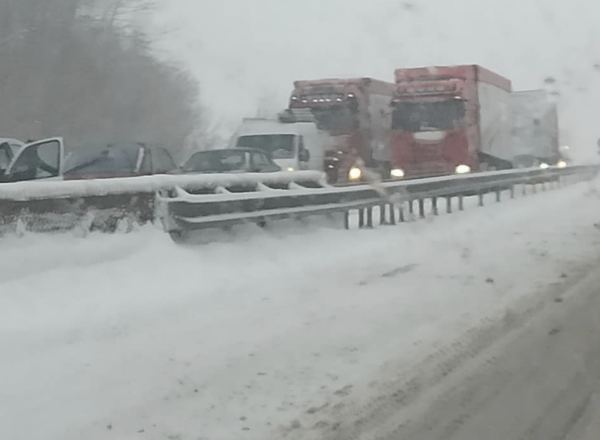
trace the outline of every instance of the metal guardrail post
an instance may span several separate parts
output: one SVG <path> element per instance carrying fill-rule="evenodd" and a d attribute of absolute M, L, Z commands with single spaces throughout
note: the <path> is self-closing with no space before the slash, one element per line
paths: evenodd
<path fill-rule="evenodd" d="M 458 207 L 459 211 L 464 211 L 464 197 L 465 196 L 459 195 L 459 202 Z"/>
<path fill-rule="evenodd" d="M 387 211 L 387 205 L 385 204 L 381 204 L 379 208 L 380 210 L 380 225 L 387 225 L 388 223 L 386 209 Z"/>
<path fill-rule="evenodd" d="M 387 205 L 389 208 L 389 215 L 390 217 L 389 222 L 391 225 L 395 225 L 397 224 L 395 212 L 395 207 L 393 203 L 391 203 Z"/>
<path fill-rule="evenodd" d="M 359 211 L 359 228 L 364 228 L 365 224 L 365 208 L 360 208 Z"/>
<path fill-rule="evenodd" d="M 451 197 L 447 197 L 446 200 L 446 211 L 448 214 L 452 213 L 452 199 Z"/>
<path fill-rule="evenodd" d="M 479 198 L 478 205 L 478 206 L 483 207 L 484 205 L 484 193 L 480 191 L 478 194 L 478 200 Z"/>
<path fill-rule="evenodd" d="M 497 203 L 501 202 L 501 190 L 496 190 L 496 201 Z"/>
<path fill-rule="evenodd" d="M 405 204 L 403 202 L 399 204 L 399 221 L 403 223 L 404 222 L 406 221 L 405 216 L 405 210 L 404 206 Z"/>
<path fill-rule="evenodd" d="M 373 207 L 369 207 L 365 210 L 367 210 L 367 228 L 373 228 Z"/>
<path fill-rule="evenodd" d="M 344 229 L 349 230 L 350 228 L 350 213 L 347 209 L 345 212 L 344 210 Z"/>
<path fill-rule="evenodd" d="M 426 217 L 425 212 L 424 203 L 424 199 L 422 198 L 418 200 L 419 212 L 419 214 L 420 218 L 424 218 Z"/>
<path fill-rule="evenodd" d="M 437 197 L 434 197 L 430 200 L 432 200 L 432 212 L 435 216 L 439 215 L 439 213 L 437 203 Z"/>

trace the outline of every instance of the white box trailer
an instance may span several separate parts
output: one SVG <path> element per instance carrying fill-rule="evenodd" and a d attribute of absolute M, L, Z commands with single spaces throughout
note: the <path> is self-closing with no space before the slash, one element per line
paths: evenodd
<path fill-rule="evenodd" d="M 512 141 L 515 155 L 515 161 L 517 166 L 535 166 L 543 164 L 556 165 L 562 158 L 559 147 L 559 134 L 557 108 L 555 103 L 551 101 L 545 90 L 528 90 L 524 91 L 513 92 L 511 99 L 512 103 L 513 125 Z"/>

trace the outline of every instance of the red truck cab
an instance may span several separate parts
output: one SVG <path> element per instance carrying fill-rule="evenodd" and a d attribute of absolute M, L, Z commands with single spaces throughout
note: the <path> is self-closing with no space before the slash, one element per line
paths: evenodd
<path fill-rule="evenodd" d="M 359 157 L 368 168 L 381 169 L 389 169 L 389 140 L 391 121 L 391 115 L 389 111 L 389 103 L 393 95 L 394 84 L 367 78 L 356 78 L 354 79 L 331 79 L 295 81 L 288 109 L 293 112 L 308 110 L 317 124 L 318 128 L 329 135 L 329 144 L 326 149 L 325 158 L 325 168 L 330 182 L 342 182 L 350 180 L 360 180 L 360 170 L 353 169 Z"/>
<path fill-rule="evenodd" d="M 392 177 L 415 176 L 429 176 L 468 172 L 489 168 L 510 168 L 510 140 L 511 125 L 509 112 L 511 87 L 510 81 L 492 72 L 475 65 L 399 69 L 395 72 L 396 86 L 392 104 L 393 119 L 392 124 L 391 157 Z"/>

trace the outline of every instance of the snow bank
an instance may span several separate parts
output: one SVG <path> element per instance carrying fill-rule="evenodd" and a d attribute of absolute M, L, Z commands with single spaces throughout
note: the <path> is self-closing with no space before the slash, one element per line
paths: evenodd
<path fill-rule="evenodd" d="M 49 198 L 62 198 L 96 196 L 101 196 L 109 194 L 123 194 L 147 192 L 154 192 L 160 190 L 171 189 L 177 186 L 198 189 L 202 188 L 211 189 L 221 186 L 250 185 L 260 183 L 269 184 L 283 184 L 309 182 L 319 182 L 323 180 L 323 173 L 315 171 L 298 171 L 296 172 L 287 172 L 244 174 L 177 175 L 158 175 L 123 178 L 63 181 L 37 181 L 0 184 L 0 200 L 27 200 Z"/>
<path fill-rule="evenodd" d="M 597 261 L 600 232 L 593 226 L 600 217 L 599 193 L 592 184 L 581 184 L 565 189 L 400 226 L 347 232 L 329 227 L 306 226 L 294 234 L 258 231 L 234 243 L 217 243 L 197 248 L 179 248 L 151 227 L 128 236 L 100 236 L 62 241 L 55 237 L 27 237 L 22 241 L 4 239 L 0 247 L 0 376 L 4 378 L 0 417 L 0 437 L 13 439 L 204 438 L 214 440 L 298 438 L 317 438 L 338 422 L 354 421 L 395 380 L 413 375 L 430 354 L 453 351 L 447 344 L 523 306 L 523 301 L 545 301 L 548 286 L 561 287 Z"/>

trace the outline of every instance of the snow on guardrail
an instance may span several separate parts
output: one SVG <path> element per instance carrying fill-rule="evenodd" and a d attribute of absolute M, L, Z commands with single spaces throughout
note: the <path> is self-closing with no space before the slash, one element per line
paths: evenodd
<path fill-rule="evenodd" d="M 323 173 L 315 171 L 298 171 L 293 172 L 193 175 L 160 175 L 120 178 L 84 180 L 52 181 L 39 181 L 8 183 L 0 184 L 0 200 L 10 200 L 19 201 L 62 198 L 86 197 L 142 193 L 151 193 L 161 190 L 168 190 L 177 187 L 192 189 L 214 189 L 222 187 L 264 184 L 269 185 L 287 185 L 291 183 L 325 183 Z"/>
<path fill-rule="evenodd" d="M 41 223 L 49 230 L 54 230 L 48 216 L 73 219 L 68 224 L 89 223 L 88 217 L 94 216 L 92 229 L 112 230 L 114 224 L 124 219 L 139 224 L 160 220 L 167 232 L 212 227 L 219 227 L 248 222 L 263 224 L 269 220 L 327 214 L 344 213 L 347 220 L 350 210 L 359 210 L 360 223 L 370 227 L 373 222 L 373 208 L 380 206 L 381 222 L 395 222 L 395 210 L 407 200 L 412 213 L 412 201 L 419 201 L 419 214 L 423 216 L 423 200 L 431 197 L 435 213 L 437 198 L 451 198 L 496 192 L 499 199 L 499 191 L 521 184 L 530 185 L 557 181 L 563 177 L 574 176 L 578 179 L 588 179 L 598 173 L 599 167 L 587 166 L 562 168 L 510 170 L 397 181 L 375 182 L 340 187 L 328 186 L 321 172 L 306 171 L 253 174 L 167 175 L 72 181 L 43 181 L 0 184 L 0 216 L 2 227 L 9 230 L 26 219 L 27 225 Z"/>
<path fill-rule="evenodd" d="M 379 223 L 393 225 L 396 221 L 396 209 L 400 209 L 399 216 L 401 222 L 404 202 L 409 201 L 409 211 L 413 210 L 412 201 L 419 201 L 419 216 L 424 217 L 424 199 L 431 199 L 434 214 L 438 212 L 437 198 L 447 199 L 447 209 L 451 210 L 451 198 L 459 197 L 459 209 L 462 209 L 462 197 L 470 195 L 479 195 L 482 206 L 484 193 L 495 192 L 499 202 L 503 190 L 510 190 L 513 197 L 515 185 L 535 185 L 558 181 L 565 177 L 574 176 L 578 179 L 590 179 L 598 173 L 599 167 L 571 167 L 543 169 L 536 168 L 480 173 L 458 176 L 447 176 L 392 182 L 383 182 L 370 185 L 357 185 L 338 187 L 314 188 L 291 187 L 285 190 L 274 190 L 258 187 L 253 191 L 234 193 L 222 190 L 215 194 L 194 195 L 181 188 L 166 196 L 160 195 L 157 200 L 158 214 L 165 231 L 178 240 L 190 231 L 207 228 L 232 226 L 236 224 L 251 223 L 264 224 L 268 221 L 317 215 L 343 213 L 345 227 L 349 228 L 350 211 L 359 210 L 359 226 L 373 227 L 374 209 L 379 206 Z"/>

